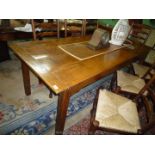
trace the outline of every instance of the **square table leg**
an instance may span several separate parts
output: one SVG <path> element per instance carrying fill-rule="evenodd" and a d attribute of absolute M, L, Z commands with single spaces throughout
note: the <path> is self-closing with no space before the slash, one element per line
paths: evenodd
<path fill-rule="evenodd" d="M 24 85 L 25 94 L 28 95 L 32 94 L 31 93 L 30 80 L 29 68 L 28 67 L 24 62 L 21 62 L 22 68 L 23 81 Z"/>
<path fill-rule="evenodd" d="M 57 113 L 56 121 L 55 130 L 55 134 L 61 135 L 62 134 L 63 134 L 64 127 L 65 125 L 65 121 L 67 113 L 68 106 L 70 97 L 70 91 L 69 89 L 59 94 L 58 102 Z"/>

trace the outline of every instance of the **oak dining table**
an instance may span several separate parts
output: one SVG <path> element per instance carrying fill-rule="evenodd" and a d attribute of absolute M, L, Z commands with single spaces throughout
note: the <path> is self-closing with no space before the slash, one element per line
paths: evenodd
<path fill-rule="evenodd" d="M 102 78 L 129 64 L 134 61 L 145 56 L 149 50 L 149 48 L 145 46 L 139 46 L 134 49 L 131 49 L 123 46 L 119 47 L 114 45 L 111 45 L 100 50 L 100 54 L 95 55 L 90 57 L 85 57 L 85 59 L 78 59 L 72 55 L 69 54 L 59 46 L 62 45 L 76 43 L 86 42 L 90 40 L 90 36 L 86 36 L 82 37 L 71 37 L 58 39 L 44 40 L 33 41 L 21 42 L 10 43 L 9 45 L 10 49 L 14 52 L 21 61 L 23 78 L 24 87 L 26 96 L 31 94 L 30 80 L 30 76 L 29 71 L 31 71 L 54 93 L 58 95 L 57 114 L 56 119 L 55 130 L 55 134 L 63 134 L 68 105 L 69 105 L 70 97 L 81 89 Z M 95 53 L 96 51 L 92 51 Z M 81 52 L 84 53 L 85 51 Z"/>

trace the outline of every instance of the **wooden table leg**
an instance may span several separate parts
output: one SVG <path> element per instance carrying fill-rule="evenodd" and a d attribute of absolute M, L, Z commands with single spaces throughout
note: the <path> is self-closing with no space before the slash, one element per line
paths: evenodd
<path fill-rule="evenodd" d="M 64 127 L 65 125 L 65 121 L 68 107 L 70 96 L 70 92 L 71 91 L 67 90 L 65 91 L 60 94 L 59 95 L 58 101 L 57 114 L 56 121 L 55 130 L 55 134 L 61 135 L 62 134 L 63 134 Z"/>
<path fill-rule="evenodd" d="M 30 95 L 31 93 L 30 80 L 29 68 L 28 67 L 24 62 L 21 62 L 22 66 L 22 70 L 23 80 L 25 93 L 26 95 Z"/>
<path fill-rule="evenodd" d="M 42 81 L 39 77 L 38 80 L 39 84 L 42 84 Z"/>

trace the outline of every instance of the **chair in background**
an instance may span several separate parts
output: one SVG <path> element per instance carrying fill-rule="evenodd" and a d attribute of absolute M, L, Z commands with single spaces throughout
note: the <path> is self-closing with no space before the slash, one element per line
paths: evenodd
<path fill-rule="evenodd" d="M 145 84 L 148 81 L 155 75 L 155 58 L 151 57 L 153 55 L 155 55 L 155 51 L 153 50 L 151 50 L 148 54 L 145 60 L 141 61 L 141 59 L 139 63 L 136 63 L 138 62 L 130 64 L 129 69 L 130 74 L 121 70 L 119 70 L 114 73 L 112 78 L 110 87 L 113 92 L 120 93 L 128 94 L 131 98 L 138 94 L 141 89 Z M 139 48 L 136 50 L 140 50 Z M 150 56 L 151 58 L 150 60 Z M 145 62 L 145 66 L 144 64 Z M 147 62 L 147 66 L 146 64 Z M 131 74 L 132 73 L 134 74 Z"/>
<path fill-rule="evenodd" d="M 36 40 L 38 39 L 41 40 L 46 37 L 46 38 L 49 37 L 55 37 L 59 38 L 60 36 L 59 20 L 36 20 L 32 19 L 31 21 L 33 34 L 33 39 Z"/>
<path fill-rule="evenodd" d="M 106 30 L 111 34 L 113 29 L 113 27 L 105 25 L 101 25 L 98 21 L 97 19 L 97 27 L 95 28 L 100 28 Z"/>
<path fill-rule="evenodd" d="M 84 28 L 86 24 L 85 22 L 87 21 L 84 19 L 83 20 L 77 19 L 65 19 L 64 22 L 65 36 L 65 37 L 70 36 L 72 37 L 77 36 L 84 36 L 84 32 L 85 28 Z"/>
<path fill-rule="evenodd" d="M 148 80 L 146 79 L 150 79 L 150 78 L 154 73 L 155 75 L 155 50 L 151 50 L 146 57 L 145 60 L 139 63 L 135 62 L 131 64 L 133 65 L 131 67 L 130 65 L 132 72 L 133 73 L 139 77 Z"/>
<path fill-rule="evenodd" d="M 111 90 L 116 92 L 121 91 L 124 89 L 126 90 L 126 94 L 128 92 L 136 94 L 133 89 L 137 89 L 136 86 L 137 85 L 139 85 L 137 79 L 141 78 L 146 81 L 151 78 L 152 75 L 155 74 L 155 69 L 154 71 L 155 65 L 155 50 L 150 47 L 150 51 L 147 56 L 140 59 L 139 62 L 135 62 L 131 64 L 128 66 L 129 72 L 134 74 L 134 75 L 131 75 L 127 73 L 120 71 L 115 72 L 112 79 L 111 84 Z M 147 26 L 143 25 L 135 25 L 137 26 L 133 26 L 133 29 L 130 34 L 128 38 L 129 38 L 133 45 L 135 44 L 139 46 L 142 46 L 146 44 L 146 43 L 153 47 L 152 43 L 152 41 L 150 45 L 149 41 L 150 43 L 150 35 L 152 39 L 152 32 L 154 35 L 154 30 Z M 137 83 L 136 84 L 131 80 L 133 80 L 137 81 Z M 115 91 L 113 88 L 115 82 Z M 139 50 L 140 50 L 140 48 L 136 49 Z M 137 92 L 139 90 L 138 88 Z M 122 87 L 123 89 L 120 88 Z M 134 76 L 135 74 L 136 76 Z M 130 85 L 130 89 L 129 87 Z M 131 90 L 132 88 L 132 92 Z M 154 42 L 155 44 L 155 41 Z M 127 88 L 124 88 L 125 87 Z"/>
<path fill-rule="evenodd" d="M 155 48 L 154 50 L 155 42 L 155 30 L 153 29 L 147 28 L 149 29 L 144 28 L 146 29 L 142 29 L 145 30 L 145 34 L 145 35 L 142 36 L 146 36 L 144 38 L 140 37 L 140 41 L 141 45 L 145 45 L 150 47 L 150 50 L 147 56 L 138 63 L 136 62 L 137 63 L 132 63 L 132 64 L 131 68 L 134 74 L 142 78 L 146 78 L 145 77 L 149 71 L 150 68 L 154 68 L 155 66 Z M 152 75 L 153 73 L 154 75 L 155 71 L 152 71 Z M 136 41 L 139 41 L 139 39 L 137 36 L 138 40 Z M 147 32 L 149 33 L 146 34 L 146 32 Z M 149 77 L 148 75 L 147 77 Z"/>
<path fill-rule="evenodd" d="M 121 70 L 119 70 L 114 73 L 115 75 L 115 79 L 113 79 L 114 83 L 113 82 L 112 89 L 110 89 L 114 92 L 123 94 L 127 94 L 131 96 L 131 97 L 136 96 L 143 87 L 144 87 L 148 80 L 150 80 L 155 74 L 154 75 L 154 70 L 155 69 L 151 68 L 147 71 L 147 74 L 145 74 L 144 78 L 141 78 L 135 75 L 125 72 Z"/>
<path fill-rule="evenodd" d="M 145 84 L 155 73 L 155 50 L 150 47 L 150 51 L 147 56 L 142 59 L 139 60 L 139 62 L 135 62 L 129 65 L 129 72 L 134 74 L 134 75 L 121 71 L 119 71 L 115 72 L 112 78 L 111 83 L 111 90 L 117 93 L 120 93 L 129 94 L 131 98 L 132 97 L 138 94 L 140 90 Z M 145 28 L 145 33 L 146 31 L 148 32 L 148 36 L 145 35 L 145 40 L 144 38 L 142 43 L 141 41 L 137 43 L 138 39 L 135 43 L 140 45 L 138 46 L 144 46 L 146 42 L 148 42 L 149 39 L 152 34 L 152 31 L 154 34 L 154 30 L 149 28 L 146 30 Z M 151 46 L 152 46 L 153 48 L 152 41 L 150 45 Z M 142 48 L 137 48 L 137 50 L 140 50 Z M 142 31 L 138 31 L 138 33 Z M 144 28 L 143 26 L 142 28 Z"/>
<path fill-rule="evenodd" d="M 155 74 L 150 80 L 139 92 L 133 100 L 131 100 L 125 97 L 106 90 L 104 89 L 99 89 L 91 112 L 91 116 L 89 134 L 94 134 L 96 130 L 101 130 L 115 133 L 126 134 L 144 134 L 148 129 L 152 128 L 155 124 L 155 117 L 153 108 L 153 104 L 155 104 L 155 93 L 152 89 L 151 86 L 155 80 Z M 146 118 L 142 121 L 141 119 L 140 110 L 143 106 L 145 117 Z"/>
<path fill-rule="evenodd" d="M 106 30 L 110 32 L 110 33 L 112 32 L 112 28 L 111 27 L 107 27 L 100 24 L 99 24 L 97 19 L 68 19 L 68 20 L 66 19 L 63 21 L 64 23 L 65 37 L 70 36 L 83 36 L 93 34 L 93 33 L 96 28 L 101 28 Z"/>
<path fill-rule="evenodd" d="M 130 42 L 145 44 L 145 43 L 147 40 L 152 30 L 151 27 L 147 26 L 148 25 L 138 24 L 134 24 L 133 23 L 132 28 L 128 37 L 128 40 L 132 41 Z"/>
<path fill-rule="evenodd" d="M 83 33 L 84 36 L 87 35 L 93 34 L 94 31 L 97 27 L 97 22 L 98 24 L 97 19 L 84 19 L 84 23 L 83 28 L 84 28 Z"/>

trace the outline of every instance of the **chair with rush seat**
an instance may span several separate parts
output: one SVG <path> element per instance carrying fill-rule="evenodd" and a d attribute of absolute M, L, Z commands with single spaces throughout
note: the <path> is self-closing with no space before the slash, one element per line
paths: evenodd
<path fill-rule="evenodd" d="M 139 76 L 141 78 L 145 78 L 145 74 L 146 76 L 148 71 L 149 73 L 149 70 L 152 70 L 152 72 L 150 73 L 154 74 L 155 72 L 155 70 L 153 70 L 155 67 L 155 53 L 154 44 L 153 47 L 151 47 L 149 52 L 144 60 L 141 60 L 139 63 L 135 62 L 137 63 L 132 63 L 132 68 L 131 66 L 133 73 L 134 71 L 135 75 Z M 147 78 L 149 78 L 148 76 Z M 154 42 L 155 44 L 155 41 Z"/>
<path fill-rule="evenodd" d="M 141 78 L 145 77 L 145 75 L 147 75 L 148 70 L 149 72 L 150 67 L 153 68 L 154 68 L 155 64 L 155 48 L 154 50 L 155 44 L 155 30 L 150 28 L 150 27 L 143 25 L 138 27 L 140 27 L 139 29 L 135 29 L 138 31 L 133 30 L 133 35 L 136 39 L 135 38 L 136 42 L 136 43 L 140 43 L 141 45 L 145 45 L 150 47 L 150 51 L 146 57 L 147 58 L 145 58 L 138 63 L 133 63 L 131 67 L 133 72 L 134 73 Z M 154 75 L 155 71 L 152 71 L 152 75 L 153 73 Z M 146 77 L 149 78 L 149 76 Z M 131 35 L 130 37 L 132 38 Z"/>
<path fill-rule="evenodd" d="M 144 60 L 142 60 L 138 63 L 136 62 L 132 63 L 132 65 L 130 66 L 132 70 L 133 73 L 141 78 L 148 79 L 150 79 L 150 75 L 148 75 L 148 73 L 151 74 L 155 74 L 155 69 L 154 71 L 155 65 L 155 50 L 153 49 L 151 49 Z"/>
<path fill-rule="evenodd" d="M 111 83 L 111 90 L 118 92 L 123 91 L 132 93 L 136 94 L 138 94 L 134 91 L 137 90 L 137 93 L 145 83 L 144 82 L 147 81 L 155 74 L 155 50 L 150 47 L 150 51 L 147 55 L 146 58 L 140 60 L 139 63 L 135 62 L 133 63 L 129 66 L 130 70 L 134 75 L 129 74 L 122 71 L 118 71 L 114 73 L 113 79 Z M 144 44 L 144 46 L 146 42 L 145 41 L 142 45 Z M 140 86 L 140 88 L 136 88 L 139 86 Z M 114 86 L 114 82 L 115 84 L 115 89 Z M 154 46 L 152 45 L 150 44 L 150 46 Z M 139 82 L 142 81 L 144 81 L 143 82 Z M 147 41 L 149 38 L 146 40 Z M 141 49 L 136 49 L 139 50 Z M 140 78 L 142 79 L 139 79 Z"/>
<path fill-rule="evenodd" d="M 143 134 L 149 129 L 155 125 L 155 120 L 153 108 L 153 104 L 155 104 L 155 93 L 152 89 L 151 86 L 155 80 L 155 74 L 148 83 L 141 89 L 133 100 L 131 100 L 123 96 L 116 94 L 105 89 L 99 89 L 91 113 L 91 118 L 90 123 L 89 134 L 94 134 L 96 130 L 101 130 L 115 133 L 126 134 Z M 145 116 L 146 120 L 143 122 L 140 117 L 139 114 L 139 109 L 140 107 L 145 109 Z"/>
<path fill-rule="evenodd" d="M 111 82 L 111 90 L 116 93 L 121 94 L 128 95 L 129 98 L 132 98 L 136 96 L 140 91 L 155 74 L 154 75 L 154 70 L 153 68 L 149 68 L 149 69 L 145 75 L 141 78 L 135 75 L 131 74 L 128 73 L 121 70 L 116 71 L 113 75 Z"/>
<path fill-rule="evenodd" d="M 146 79 L 150 79 L 153 74 L 155 74 L 155 69 L 154 71 L 155 65 L 155 63 L 150 66 L 147 66 L 142 64 L 136 63 L 132 63 L 133 69 L 134 74 L 140 77 L 141 78 Z"/>

